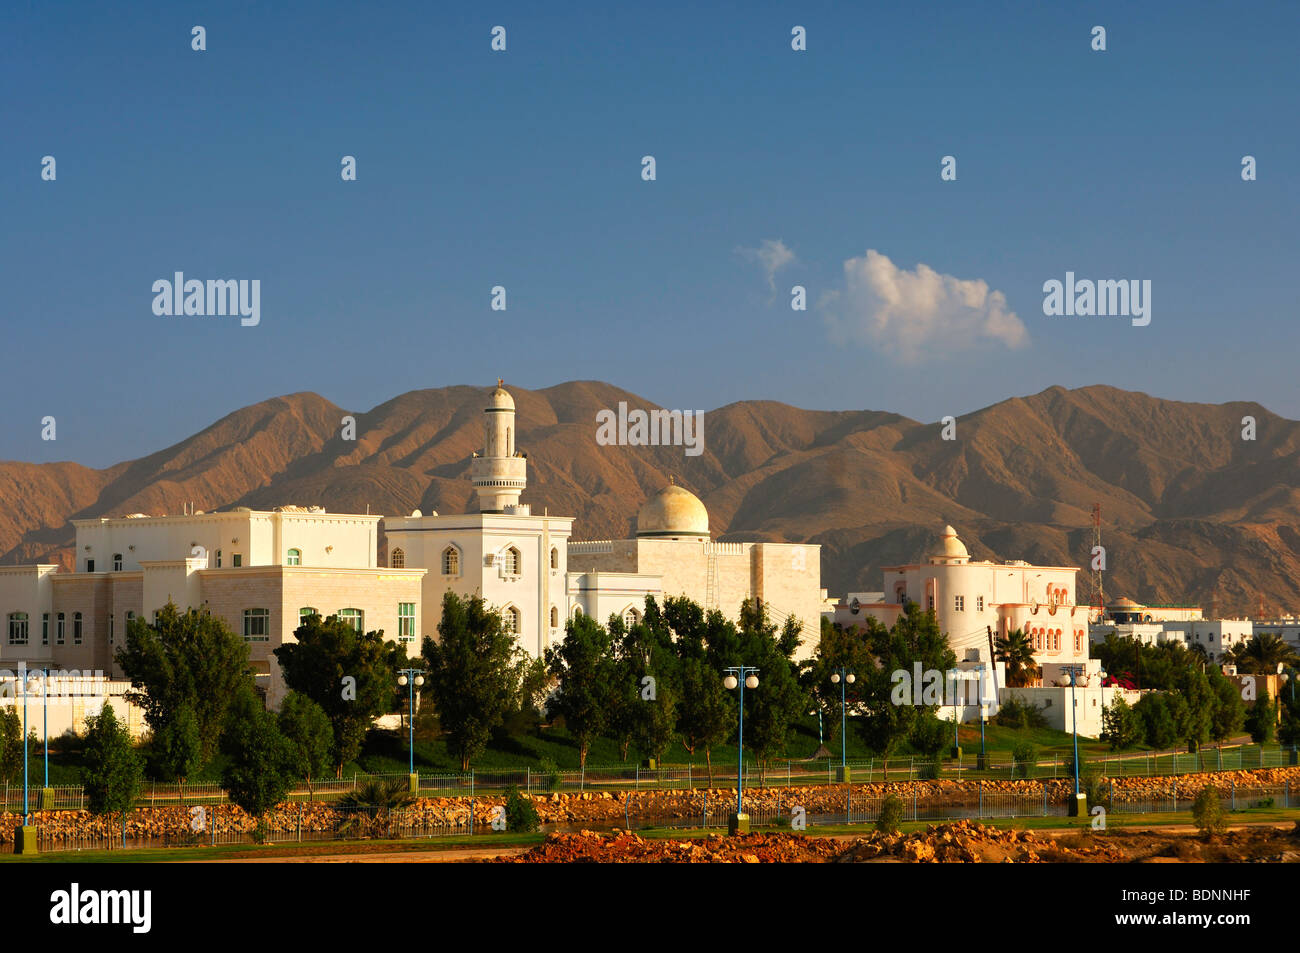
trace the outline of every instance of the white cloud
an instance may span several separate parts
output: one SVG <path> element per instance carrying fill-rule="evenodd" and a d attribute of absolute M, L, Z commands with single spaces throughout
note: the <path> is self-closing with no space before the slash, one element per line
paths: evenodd
<path fill-rule="evenodd" d="M 792 250 L 786 246 L 782 240 L 764 239 L 758 248 L 736 248 L 737 253 L 749 260 L 759 262 L 764 271 L 770 290 L 775 293 L 775 275 L 778 270 L 796 261 L 796 256 Z"/>
<path fill-rule="evenodd" d="M 869 249 L 864 256 L 844 262 L 845 287 L 823 296 L 820 303 L 834 336 L 847 341 L 855 340 L 876 346 L 906 363 L 917 363 L 926 358 L 951 355 L 992 341 L 1016 349 L 1028 343 L 1027 329 L 1015 313 L 1009 310 L 1004 293 L 990 290 L 985 280 L 966 280 L 939 273 L 922 262 L 910 271 L 898 267 L 886 256 Z"/>

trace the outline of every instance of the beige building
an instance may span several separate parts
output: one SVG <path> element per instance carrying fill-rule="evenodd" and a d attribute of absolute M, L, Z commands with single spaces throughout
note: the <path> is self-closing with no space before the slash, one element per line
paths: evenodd
<path fill-rule="evenodd" d="M 803 638 L 798 657 L 805 658 L 815 652 L 825 592 L 820 585 L 820 545 L 754 542 L 724 543 L 711 540 L 708 511 L 696 495 L 672 483 L 644 504 L 638 514 L 636 535 L 632 539 L 576 542 L 569 544 L 569 611 L 588 613 L 602 622 L 615 613 L 632 622 L 640 617 L 646 594 L 661 599 L 684 595 L 735 620 L 745 598 L 757 598 L 779 625 L 792 616 L 803 624 Z"/>
<path fill-rule="evenodd" d="M 385 569 L 377 566 L 378 516 L 327 513 L 319 507 L 286 506 L 270 512 L 240 507 L 230 511 L 151 517 L 143 515 L 75 521 L 77 570 L 67 574 L 45 565 L 0 568 L 0 612 L 4 612 L 5 632 L 0 657 L 4 669 L 15 670 L 21 661 L 30 669 L 59 669 L 121 676 L 113 658 L 133 617 L 150 618 L 170 601 L 182 609 L 203 607 L 221 618 L 248 643 L 258 689 L 272 707 L 277 707 L 285 691 L 272 651 L 292 638 L 301 616 L 313 610 L 324 616 L 338 614 L 363 631 L 378 630 L 413 647 L 422 624 L 419 611 L 422 569 Z"/>

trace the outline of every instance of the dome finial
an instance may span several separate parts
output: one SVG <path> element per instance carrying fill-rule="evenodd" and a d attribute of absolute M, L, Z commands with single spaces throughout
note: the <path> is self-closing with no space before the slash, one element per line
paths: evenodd
<path fill-rule="evenodd" d="M 498 387 L 503 387 L 503 378 L 499 377 L 498 378 Z"/>
<path fill-rule="evenodd" d="M 675 485 L 675 475 L 670 473 L 670 485 Z"/>

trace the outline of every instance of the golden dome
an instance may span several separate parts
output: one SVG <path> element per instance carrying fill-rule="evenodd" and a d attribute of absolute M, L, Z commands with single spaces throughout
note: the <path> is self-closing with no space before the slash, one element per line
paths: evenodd
<path fill-rule="evenodd" d="M 641 507 L 637 519 L 637 537 L 696 537 L 709 538 L 709 517 L 704 504 L 693 493 L 671 482 Z"/>
<path fill-rule="evenodd" d="M 968 550 L 958 537 L 954 528 L 950 525 L 946 525 L 941 536 L 941 551 L 936 553 L 934 558 L 941 559 L 969 559 Z"/>
<path fill-rule="evenodd" d="M 508 410 L 512 411 L 516 408 L 514 402 L 509 392 L 504 389 L 502 379 L 499 378 L 497 387 L 490 393 L 490 402 L 488 410 Z"/>

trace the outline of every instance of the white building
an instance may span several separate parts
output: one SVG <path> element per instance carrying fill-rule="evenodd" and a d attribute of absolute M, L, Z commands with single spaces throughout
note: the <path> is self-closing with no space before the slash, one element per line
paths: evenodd
<path fill-rule="evenodd" d="M 444 592 L 451 591 L 463 597 L 479 595 L 502 612 L 503 617 L 529 655 L 538 656 L 563 633 L 567 609 L 567 548 L 574 518 L 532 514 L 529 505 L 519 502 L 526 485 L 527 456 L 515 446 L 515 404 L 499 380 L 484 411 L 485 450 L 473 456 L 471 477 L 479 499 L 479 513 L 443 516 L 416 512 L 405 518 L 385 518 L 384 527 L 388 543 L 390 566 L 426 568 L 421 598 L 431 616 L 425 634 L 435 636 Z"/>
<path fill-rule="evenodd" d="M 1089 606 L 1075 603 L 1077 567 L 1037 566 L 1018 559 L 999 563 L 970 560 L 969 553 L 952 526 L 945 526 L 938 546 L 924 563 L 890 567 L 884 569 L 884 592 L 851 596 L 835 606 L 834 621 L 847 627 L 870 615 L 889 627 L 910 601 L 935 612 L 940 629 L 945 632 L 959 660 L 990 660 L 990 641 L 1020 629 L 1030 638 L 1038 664 L 1087 660 Z"/>

